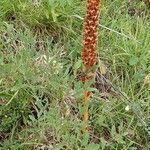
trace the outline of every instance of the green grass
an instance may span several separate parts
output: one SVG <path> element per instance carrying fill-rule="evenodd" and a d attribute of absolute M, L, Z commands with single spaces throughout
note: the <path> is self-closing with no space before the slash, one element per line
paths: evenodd
<path fill-rule="evenodd" d="M 80 54 L 82 47 L 82 32 L 83 20 L 85 12 L 85 1 L 75 0 L 45 0 L 32 2 L 27 0 L 5 0 L 0 2 L 0 105 L 0 149 L 5 150 L 20 150 L 37 149 L 41 148 L 59 150 L 63 149 L 72 150 L 114 150 L 148 150 L 150 147 L 149 143 L 150 139 L 150 129 L 149 125 L 150 117 L 150 38 L 149 26 L 150 18 L 149 7 L 145 3 L 140 1 L 132 2 L 117 0 L 112 2 L 107 0 L 103 1 L 100 20 L 99 36 L 98 51 L 99 66 L 98 70 L 104 72 L 103 82 L 111 89 L 104 92 L 91 88 L 96 93 L 91 97 L 89 107 L 90 117 L 89 121 L 90 133 L 81 136 L 80 130 L 83 124 L 80 118 L 83 111 L 81 104 L 81 97 L 84 90 L 81 83 L 77 79 L 78 73 L 82 67 Z M 101 98 L 104 94 L 109 98 L 106 99 Z"/>

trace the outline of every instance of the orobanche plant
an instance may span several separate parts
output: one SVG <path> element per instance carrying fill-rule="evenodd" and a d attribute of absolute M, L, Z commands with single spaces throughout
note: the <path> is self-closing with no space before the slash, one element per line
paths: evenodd
<path fill-rule="evenodd" d="M 96 58 L 97 52 L 96 54 L 97 37 L 97 33 L 99 21 L 100 8 L 101 0 L 87 0 L 87 4 L 86 8 L 87 8 L 85 17 L 84 22 L 84 34 L 83 45 L 82 54 L 81 52 L 84 67 L 83 68 L 82 73 L 81 80 L 84 84 L 90 81 L 94 78 L 96 70 L 96 64 L 97 60 Z M 89 114 L 88 116 L 88 105 L 89 101 L 90 93 L 89 91 L 85 89 L 84 94 L 83 100 L 83 104 L 85 108 L 84 115 L 83 113 L 82 120 L 86 122 L 88 121 Z M 85 128 L 83 129 L 87 131 L 87 124 Z"/>

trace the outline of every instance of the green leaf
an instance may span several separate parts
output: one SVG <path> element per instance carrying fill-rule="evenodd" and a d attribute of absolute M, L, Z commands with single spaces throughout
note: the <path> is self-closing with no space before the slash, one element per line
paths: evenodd
<path fill-rule="evenodd" d="M 132 57 L 129 59 L 129 63 L 132 67 L 133 66 L 137 64 L 139 60 L 138 57 L 134 57 L 136 56 Z"/>
<path fill-rule="evenodd" d="M 57 18 L 59 15 L 54 11 L 56 10 L 52 9 L 51 10 L 52 17 L 54 22 L 57 22 Z"/>
<path fill-rule="evenodd" d="M 100 148 L 100 146 L 101 145 L 92 143 L 90 144 L 86 147 L 86 150 L 99 150 Z"/>
<path fill-rule="evenodd" d="M 45 10 L 45 13 L 46 19 L 49 19 L 49 11 L 47 10 Z"/>
<path fill-rule="evenodd" d="M 75 70 L 79 69 L 82 65 L 82 60 L 77 60 L 79 61 L 75 62 L 74 67 Z"/>
<path fill-rule="evenodd" d="M 104 150 L 105 150 L 105 149 L 107 145 L 107 142 L 102 136 L 100 140 L 101 142 L 101 149 Z"/>
<path fill-rule="evenodd" d="M 89 138 L 90 138 L 88 133 L 85 133 L 82 141 L 82 146 L 86 146 L 88 144 L 89 140 Z"/>

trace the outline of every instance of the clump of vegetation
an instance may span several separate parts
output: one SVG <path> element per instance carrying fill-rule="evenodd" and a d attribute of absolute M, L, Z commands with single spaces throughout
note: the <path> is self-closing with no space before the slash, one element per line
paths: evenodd
<path fill-rule="evenodd" d="M 150 55 L 149 50 L 150 44 L 149 19 L 149 7 L 142 1 L 130 2 L 118 0 L 113 2 L 107 1 L 102 1 L 101 20 L 99 34 L 99 41 L 98 46 L 99 58 L 98 68 L 95 81 L 95 86 L 87 89 L 95 94 L 90 99 L 89 108 L 90 117 L 89 120 L 89 132 L 81 136 L 81 127 L 84 125 L 80 118 L 84 111 L 81 104 L 84 89 L 80 80 L 79 82 L 79 73 L 82 67 L 82 63 L 80 55 L 81 48 L 83 19 L 85 12 L 85 1 L 75 0 L 56 0 L 29 1 L 13 0 L 0 1 L 0 105 L 0 149 L 60 149 L 92 149 L 96 150 L 103 149 L 149 149 L 149 141 L 150 135 L 149 122 L 150 76 Z"/>

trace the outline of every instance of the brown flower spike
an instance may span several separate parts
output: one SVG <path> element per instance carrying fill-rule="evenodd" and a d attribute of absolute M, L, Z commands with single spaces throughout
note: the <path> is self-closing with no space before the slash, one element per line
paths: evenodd
<path fill-rule="evenodd" d="M 84 23 L 84 37 L 83 44 L 82 57 L 83 63 L 85 67 L 85 72 L 82 73 L 86 75 L 82 78 L 81 76 L 81 81 L 84 83 L 94 77 L 89 77 L 86 72 L 90 71 L 92 67 L 96 64 L 96 54 L 97 36 L 97 32 L 99 21 L 99 12 L 100 4 L 101 0 L 87 0 L 87 9 L 85 18 Z M 88 103 L 90 95 L 90 92 L 86 91 L 85 90 L 83 101 L 83 105 L 86 106 L 86 110 L 83 115 L 82 118 L 83 121 L 87 121 L 88 119 Z M 92 71 L 91 73 L 93 73 Z"/>
<path fill-rule="evenodd" d="M 86 16 L 84 22 L 84 36 L 83 47 L 82 56 L 83 62 L 86 68 L 88 69 L 95 65 L 96 61 L 96 52 L 97 36 L 97 32 L 99 20 L 99 14 L 100 0 L 87 0 L 87 7 Z"/>

